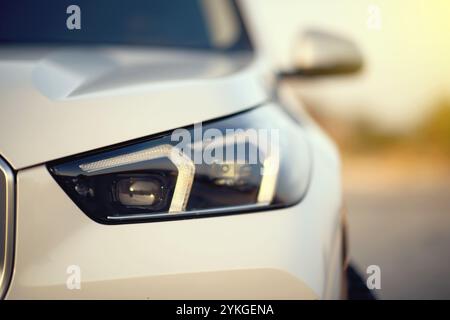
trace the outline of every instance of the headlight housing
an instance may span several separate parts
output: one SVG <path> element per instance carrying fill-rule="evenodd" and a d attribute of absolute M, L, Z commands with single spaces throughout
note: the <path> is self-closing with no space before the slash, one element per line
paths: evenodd
<path fill-rule="evenodd" d="M 295 204 L 304 196 L 309 180 L 311 161 L 307 142 L 301 127 L 276 106 L 268 105 L 225 118 L 154 136 L 108 149 L 49 163 L 49 171 L 58 183 L 83 212 L 99 223 L 109 224 L 154 221 L 247 212 Z"/>

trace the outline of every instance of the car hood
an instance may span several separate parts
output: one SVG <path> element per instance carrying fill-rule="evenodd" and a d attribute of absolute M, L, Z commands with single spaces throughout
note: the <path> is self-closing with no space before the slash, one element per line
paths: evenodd
<path fill-rule="evenodd" d="M 21 48 L 4 48 L 0 50 L 0 153 L 16 170 L 75 154 L 231 114 L 257 105 L 267 100 L 266 75 L 260 63 L 251 54 L 216 54 L 201 52 L 160 50 L 144 48 Z"/>

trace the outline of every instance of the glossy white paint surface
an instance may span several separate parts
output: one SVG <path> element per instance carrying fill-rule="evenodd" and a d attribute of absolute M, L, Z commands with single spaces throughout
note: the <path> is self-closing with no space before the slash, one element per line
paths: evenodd
<path fill-rule="evenodd" d="M 0 153 L 16 170 L 51 160 L 200 122 L 235 113 L 260 104 L 268 99 L 266 84 L 267 74 L 261 66 L 261 62 L 249 56 L 230 56 L 180 51 L 175 52 L 146 49 L 52 49 L 0 50 L 0 89 L 1 103 L 0 132 Z"/>

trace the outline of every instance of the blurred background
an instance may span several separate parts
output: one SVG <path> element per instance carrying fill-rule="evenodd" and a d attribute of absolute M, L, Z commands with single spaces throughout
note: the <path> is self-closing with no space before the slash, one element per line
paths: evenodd
<path fill-rule="evenodd" d="M 365 278 L 368 265 L 378 265 L 381 269 L 381 290 L 375 290 L 375 295 L 382 299 L 450 299 L 450 36 L 450 0 L 420 0 L 376 1 L 354 0 L 327 1 L 285 0 L 247 0 L 254 15 L 258 17 L 255 23 L 267 45 L 266 50 L 276 65 L 287 67 L 292 41 L 301 30 L 313 28 L 339 34 L 353 40 L 364 54 L 365 64 L 363 72 L 357 76 L 291 80 L 288 87 L 338 144 L 343 158 L 343 180 L 349 220 L 351 261 Z"/>

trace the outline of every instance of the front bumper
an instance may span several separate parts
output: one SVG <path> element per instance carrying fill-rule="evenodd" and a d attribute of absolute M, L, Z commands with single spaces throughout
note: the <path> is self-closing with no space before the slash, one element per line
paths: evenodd
<path fill-rule="evenodd" d="M 14 174 L 6 162 L 0 157 L 0 300 L 5 295 L 9 284 L 12 271 L 13 249 L 14 251 L 14 205 L 15 201 Z"/>

